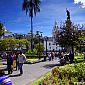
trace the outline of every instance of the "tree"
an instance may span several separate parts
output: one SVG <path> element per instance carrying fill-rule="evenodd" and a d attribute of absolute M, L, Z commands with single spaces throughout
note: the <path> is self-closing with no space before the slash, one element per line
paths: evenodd
<path fill-rule="evenodd" d="M 0 39 L 4 34 L 4 32 L 3 25 L 0 21 Z"/>
<path fill-rule="evenodd" d="M 40 47 L 38 43 L 37 45 L 36 43 L 35 48 L 37 51 L 37 52 L 41 52 L 44 51 L 44 47 L 42 43 L 40 43 Z"/>
<path fill-rule="evenodd" d="M 39 58 L 40 60 L 40 56 L 44 50 L 44 47 L 42 43 L 38 44 L 35 45 L 35 50 L 36 48 L 38 55 L 39 53 Z"/>
<path fill-rule="evenodd" d="M 79 39 L 78 43 L 77 41 L 78 45 L 76 47 L 77 51 L 82 52 L 84 52 L 85 50 L 85 36 L 80 36 Z"/>
<path fill-rule="evenodd" d="M 16 41 L 16 46 L 17 50 L 20 49 L 22 50 L 23 48 L 27 48 L 25 49 L 28 50 L 30 43 L 27 39 L 18 39 L 14 40 Z"/>
<path fill-rule="evenodd" d="M 10 38 L 3 39 L 5 40 L 5 43 L 6 41 L 8 46 L 7 50 L 9 50 L 13 51 L 15 49 L 16 45 L 16 43 L 14 39 Z"/>
<path fill-rule="evenodd" d="M 33 13 L 35 16 L 37 12 L 40 12 L 40 7 L 39 9 L 40 1 L 41 0 L 24 0 L 23 3 L 22 7 L 24 8 L 22 9 L 26 11 L 26 16 L 29 10 L 29 17 L 31 17 L 31 38 L 32 36 L 31 41 L 31 50 L 33 50 Z"/>
<path fill-rule="evenodd" d="M 8 45 L 6 41 L 7 40 L 0 40 L 0 51 L 6 51 L 7 47 L 8 49 Z"/>
<path fill-rule="evenodd" d="M 62 31 L 57 34 L 56 37 L 59 44 L 61 45 L 61 47 L 64 47 L 64 48 L 71 48 L 72 53 L 74 52 L 74 46 L 76 46 L 78 41 L 79 41 L 79 35 L 78 35 L 78 31 L 73 29 L 75 29 L 75 26 L 74 26 L 72 24 L 70 25 L 69 21 L 66 21 L 66 24 L 65 27 L 61 28 Z M 70 25 L 70 26 L 69 25 Z"/>
<path fill-rule="evenodd" d="M 61 30 L 60 32 L 56 33 L 56 39 L 61 46 L 65 48 L 69 48 L 69 47 L 71 48 L 71 52 L 74 53 L 74 46 L 76 46 L 78 41 L 79 41 L 79 35 L 78 35 L 78 30 L 77 30 L 77 27 L 71 23 L 72 23 L 71 21 L 70 18 L 68 18 L 68 16 L 67 16 L 67 19 L 66 22 L 63 24 L 63 26 L 60 28 Z M 70 15 L 70 14 L 69 14 Z M 70 16 L 69 17 L 70 17 Z"/>

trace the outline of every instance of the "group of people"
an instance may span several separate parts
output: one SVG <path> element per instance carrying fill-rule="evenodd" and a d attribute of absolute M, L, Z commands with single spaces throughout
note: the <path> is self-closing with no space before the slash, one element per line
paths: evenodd
<path fill-rule="evenodd" d="M 74 53 L 73 53 L 70 51 L 68 55 L 63 52 L 64 51 L 61 51 L 57 52 L 50 52 L 48 53 L 48 57 L 49 61 L 50 61 L 56 58 L 57 56 L 60 60 L 60 63 L 66 63 L 66 61 L 70 61 L 68 62 L 73 63 L 74 57 Z"/>
<path fill-rule="evenodd" d="M 16 54 L 17 53 L 8 53 L 7 56 L 7 66 L 8 74 L 12 74 L 13 71 L 16 67 L 16 71 L 17 69 L 20 70 L 20 75 L 24 74 L 23 73 L 23 69 L 22 68 L 24 61 L 26 61 L 26 57 L 20 50 L 20 52 Z M 9 76 L 6 75 L 4 71 L 5 70 L 0 68 L 0 85 L 13 85 L 11 80 L 10 80 Z"/>
<path fill-rule="evenodd" d="M 21 51 L 18 53 L 11 53 L 7 54 L 7 66 L 8 74 L 12 74 L 13 70 L 16 70 L 14 69 L 19 70 L 20 70 L 20 74 L 23 74 L 23 70 L 22 67 L 25 60 L 26 62 L 26 57 Z"/>

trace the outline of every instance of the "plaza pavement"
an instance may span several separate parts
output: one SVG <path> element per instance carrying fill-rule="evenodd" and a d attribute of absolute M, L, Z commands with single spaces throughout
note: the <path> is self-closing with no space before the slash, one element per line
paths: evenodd
<path fill-rule="evenodd" d="M 28 83 L 29 83 L 34 80 L 35 80 L 43 75 L 49 71 L 56 66 L 57 66 L 58 63 L 59 65 L 59 59 L 58 58 L 52 61 L 41 62 L 34 64 L 24 64 L 23 68 L 24 72 L 23 75 L 19 76 L 19 71 L 14 71 L 10 76 L 11 81 L 12 79 L 13 85 L 28 85 Z"/>

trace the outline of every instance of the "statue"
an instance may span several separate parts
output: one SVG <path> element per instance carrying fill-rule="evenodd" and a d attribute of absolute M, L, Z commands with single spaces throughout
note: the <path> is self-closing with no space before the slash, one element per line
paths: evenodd
<path fill-rule="evenodd" d="M 67 20 L 70 20 L 70 13 L 66 8 L 67 16 Z"/>

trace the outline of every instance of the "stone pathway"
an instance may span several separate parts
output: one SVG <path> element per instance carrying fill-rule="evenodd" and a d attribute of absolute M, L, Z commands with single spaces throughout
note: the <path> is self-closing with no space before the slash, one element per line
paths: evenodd
<path fill-rule="evenodd" d="M 19 71 L 14 71 L 13 74 L 10 75 L 10 79 L 12 80 L 13 84 L 14 85 L 26 85 L 32 81 L 35 80 L 46 73 L 47 72 L 56 66 L 57 66 L 58 63 L 59 65 L 59 59 L 55 59 L 57 60 L 43 62 L 38 63 L 34 64 L 24 64 L 23 68 L 24 70 L 24 72 L 22 76 L 19 76 Z"/>

